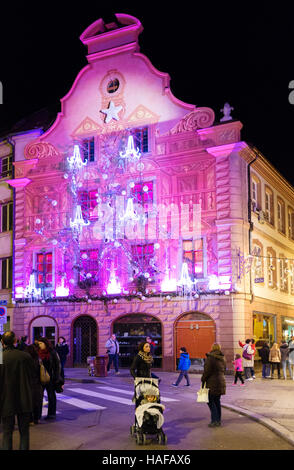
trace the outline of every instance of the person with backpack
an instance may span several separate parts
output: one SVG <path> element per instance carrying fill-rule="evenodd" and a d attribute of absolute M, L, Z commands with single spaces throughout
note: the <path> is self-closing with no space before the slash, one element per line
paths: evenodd
<path fill-rule="evenodd" d="M 181 347 L 180 350 L 180 358 L 178 366 L 178 371 L 179 369 L 180 373 L 176 382 L 171 385 L 175 387 L 177 387 L 180 383 L 184 376 L 185 377 L 187 384 L 186 382 L 185 386 L 190 386 L 190 381 L 188 373 L 191 363 L 189 356 L 185 347 Z"/>
<path fill-rule="evenodd" d="M 242 354 L 244 371 L 245 375 L 245 379 L 248 381 L 252 380 L 256 378 L 254 374 L 251 378 L 250 375 L 252 372 L 254 365 L 254 350 L 251 346 L 252 342 L 251 343 L 251 339 L 246 339 L 245 343 L 243 347 L 243 351 Z"/>

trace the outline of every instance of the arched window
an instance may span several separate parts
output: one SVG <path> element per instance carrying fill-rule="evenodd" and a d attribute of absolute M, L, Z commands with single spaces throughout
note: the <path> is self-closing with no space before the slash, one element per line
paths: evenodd
<path fill-rule="evenodd" d="M 283 200 L 279 197 L 278 196 L 277 205 L 277 227 L 279 231 L 285 234 L 285 204 Z"/>
<path fill-rule="evenodd" d="M 277 283 L 277 279 L 276 266 L 277 266 L 276 253 L 272 248 L 267 248 L 267 271 L 268 287 L 271 288 L 275 288 Z"/>
<path fill-rule="evenodd" d="M 265 188 L 265 219 L 272 225 L 274 225 L 274 201 L 273 192 L 267 185 Z"/>
<path fill-rule="evenodd" d="M 257 240 L 253 240 L 253 245 L 252 254 L 254 258 L 253 259 L 253 274 L 254 282 L 259 283 L 263 283 L 264 281 L 264 272 L 263 251 L 263 247 L 262 243 Z"/>
<path fill-rule="evenodd" d="M 256 209 L 258 212 L 261 208 L 261 183 L 259 178 L 253 173 L 252 172 L 251 179 L 251 195 L 252 209 L 255 213 Z"/>
<path fill-rule="evenodd" d="M 288 237 L 292 240 L 294 240 L 294 210 L 290 207 L 288 207 Z"/>
<path fill-rule="evenodd" d="M 280 290 L 284 292 L 288 292 L 288 261 L 283 254 L 280 254 L 279 257 L 278 262 L 279 266 L 280 286 Z"/>

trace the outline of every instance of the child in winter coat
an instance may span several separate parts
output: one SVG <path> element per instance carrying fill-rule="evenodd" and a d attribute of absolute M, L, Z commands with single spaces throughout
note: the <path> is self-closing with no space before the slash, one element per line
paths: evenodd
<path fill-rule="evenodd" d="M 240 355 L 236 353 L 235 360 L 231 362 L 234 364 L 235 374 L 235 378 L 233 386 L 237 384 L 238 377 L 242 383 L 241 385 L 244 385 L 244 381 L 242 375 L 243 368 L 242 363 L 242 359 Z"/>
<path fill-rule="evenodd" d="M 180 360 L 178 366 L 178 370 L 180 370 L 180 373 L 176 383 L 173 383 L 172 386 L 177 387 L 181 381 L 184 376 L 185 376 L 187 382 L 185 386 L 190 386 L 190 382 L 188 373 L 191 363 L 189 356 L 185 347 L 181 347 L 180 350 Z"/>

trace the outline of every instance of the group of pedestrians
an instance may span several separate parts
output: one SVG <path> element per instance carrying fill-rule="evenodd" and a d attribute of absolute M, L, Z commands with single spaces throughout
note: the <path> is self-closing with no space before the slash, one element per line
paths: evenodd
<path fill-rule="evenodd" d="M 288 344 L 286 341 L 281 341 L 280 348 L 277 343 L 274 343 L 270 349 L 269 344 L 265 342 L 262 347 L 258 352 L 261 358 L 262 366 L 262 378 L 266 379 L 269 378 L 274 379 L 274 373 L 277 369 L 277 375 L 279 380 L 281 377 L 281 368 L 283 372 L 283 377 L 286 381 L 287 377 L 287 369 L 289 372 L 289 378 L 294 380 L 294 336 Z"/>
<path fill-rule="evenodd" d="M 18 342 L 14 332 L 8 331 L 2 335 L 1 341 L 3 349 L 2 360 L 0 367 L 0 415 L 3 429 L 2 450 L 12 450 L 12 438 L 16 415 L 20 437 L 19 450 L 29 450 L 29 426 L 38 424 L 42 416 L 43 396 L 46 389 L 48 398 L 48 413 L 44 420 L 54 420 L 56 416 L 56 392 L 61 392 L 64 382 L 64 374 L 60 357 L 56 350 L 46 338 L 38 338 L 33 344 L 27 345 L 25 337 L 22 342 Z M 42 382 L 41 371 L 42 365 L 49 375 L 46 383 Z M 58 344 L 66 346 L 64 338 Z M 64 354 L 69 349 L 63 347 Z"/>

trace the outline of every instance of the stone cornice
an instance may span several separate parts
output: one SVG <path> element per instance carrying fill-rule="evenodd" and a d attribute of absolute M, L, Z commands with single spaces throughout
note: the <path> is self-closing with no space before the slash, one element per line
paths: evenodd
<path fill-rule="evenodd" d="M 247 147 L 248 147 L 246 143 L 242 141 L 238 142 L 217 146 L 211 147 L 207 147 L 206 150 L 207 152 L 215 157 L 218 157 L 227 156 L 234 152 L 234 153 L 238 153 L 245 149 Z"/>

